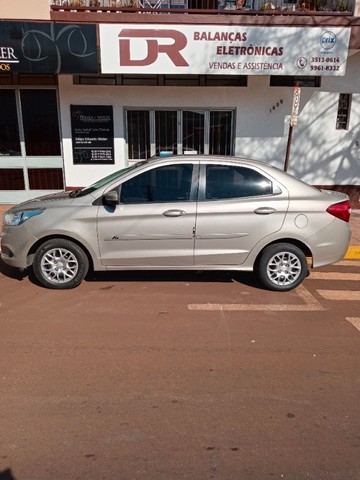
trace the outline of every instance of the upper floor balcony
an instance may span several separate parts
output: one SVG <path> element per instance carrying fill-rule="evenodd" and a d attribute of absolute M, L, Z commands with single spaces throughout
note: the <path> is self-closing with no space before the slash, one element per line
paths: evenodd
<path fill-rule="evenodd" d="M 50 7 L 50 19 L 55 21 L 97 23 L 150 23 L 208 24 L 227 25 L 231 24 L 268 27 L 273 26 L 321 27 L 325 28 L 334 27 L 351 27 L 350 50 L 360 50 L 360 0 L 48 0 Z"/>
<path fill-rule="evenodd" d="M 176 13 L 217 15 L 221 14 L 228 15 L 313 15 L 353 15 L 356 9 L 356 0 L 50 0 L 50 9 L 54 12 L 71 12 L 86 13 L 90 12 L 101 13 L 128 13 Z"/>

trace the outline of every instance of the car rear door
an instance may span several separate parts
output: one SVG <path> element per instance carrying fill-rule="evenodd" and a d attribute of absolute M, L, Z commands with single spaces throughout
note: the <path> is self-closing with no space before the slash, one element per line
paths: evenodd
<path fill-rule="evenodd" d="M 260 240 L 281 229 L 288 207 L 288 193 L 286 189 L 258 168 L 229 163 L 211 163 L 201 165 L 199 193 L 195 238 L 195 265 L 241 265 L 246 259 L 249 253 Z"/>

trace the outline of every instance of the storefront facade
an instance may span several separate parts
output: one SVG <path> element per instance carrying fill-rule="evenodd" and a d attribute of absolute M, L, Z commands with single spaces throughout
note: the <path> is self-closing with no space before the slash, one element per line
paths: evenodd
<path fill-rule="evenodd" d="M 96 25 L 81 26 L 70 24 L 56 25 L 52 22 L 15 22 L 0 22 L 0 102 L 2 113 L 0 117 L 0 203 L 16 203 L 32 198 L 64 189 L 66 185 L 64 174 L 64 159 L 62 145 L 62 131 L 60 119 L 60 101 L 58 83 L 59 74 L 70 72 L 93 73 L 98 71 L 98 61 L 96 49 Z"/>
<path fill-rule="evenodd" d="M 289 124 L 293 125 L 288 171 L 311 184 L 341 189 L 350 193 L 354 208 L 359 206 L 360 180 L 360 84 L 360 52 L 350 49 L 350 28 L 332 27 L 330 35 L 328 29 L 309 28 L 307 32 L 281 27 L 268 30 L 260 27 L 203 25 L 199 27 L 169 24 L 165 26 L 112 24 L 98 24 L 97 37 L 99 55 L 94 64 L 82 68 L 71 66 L 57 72 L 32 75 L 32 85 L 22 85 L 21 81 L 30 81 L 29 74 L 17 75 L 18 85 L 4 85 L 4 74 L 0 79 L 0 96 L 7 112 L 6 120 L 1 122 L 2 138 L 11 139 L 0 156 L 0 203 L 11 203 L 51 192 L 84 186 L 130 163 L 161 154 L 213 154 L 247 156 L 284 168 L 285 155 L 289 148 Z M 301 88 L 300 102 L 294 114 L 294 85 Z M 82 47 L 82 55 L 92 53 L 93 45 L 88 42 L 86 51 Z M 37 143 L 36 136 L 41 131 L 41 142 Z M 150 30 L 158 31 L 155 37 Z"/>

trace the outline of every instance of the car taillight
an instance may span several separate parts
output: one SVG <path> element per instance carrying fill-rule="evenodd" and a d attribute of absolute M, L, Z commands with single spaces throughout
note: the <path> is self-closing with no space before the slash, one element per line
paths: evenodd
<path fill-rule="evenodd" d="M 326 211 L 337 218 L 338 218 L 346 222 L 349 222 L 351 211 L 350 201 L 344 201 L 339 203 L 334 204 L 329 207 L 328 207 Z"/>

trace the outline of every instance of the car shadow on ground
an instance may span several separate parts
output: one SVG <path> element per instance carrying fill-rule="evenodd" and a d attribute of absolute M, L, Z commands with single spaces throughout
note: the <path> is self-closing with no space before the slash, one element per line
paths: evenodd
<path fill-rule="evenodd" d="M 262 289 L 261 285 L 257 281 L 255 275 L 251 272 L 221 271 L 169 271 L 158 271 L 141 270 L 137 271 L 119 271 L 97 272 L 89 272 L 86 277 L 85 281 L 93 283 L 118 282 L 153 282 L 166 283 L 170 282 L 203 283 L 238 283 L 258 289 Z M 28 277 L 29 281 L 37 286 L 41 286 L 34 275 L 31 269 L 21 271 L 6 264 L 0 260 L 0 273 L 9 278 L 20 281 Z"/>
<path fill-rule="evenodd" d="M 10 469 L 7 469 L 3 471 L 0 471 L 0 480 L 16 480 L 12 473 Z"/>
<path fill-rule="evenodd" d="M 26 271 L 22 271 L 6 264 L 0 259 L 0 273 L 7 277 L 20 281 L 24 279 L 28 274 L 28 272 Z"/>
<path fill-rule="evenodd" d="M 86 277 L 86 281 L 91 282 L 149 282 L 166 283 L 170 282 L 175 283 L 179 282 L 184 283 L 239 283 L 256 288 L 261 288 L 260 284 L 256 281 L 255 275 L 251 272 L 219 271 L 181 271 L 177 270 L 159 271 L 140 270 L 138 271 L 128 271 L 92 272 Z"/>

